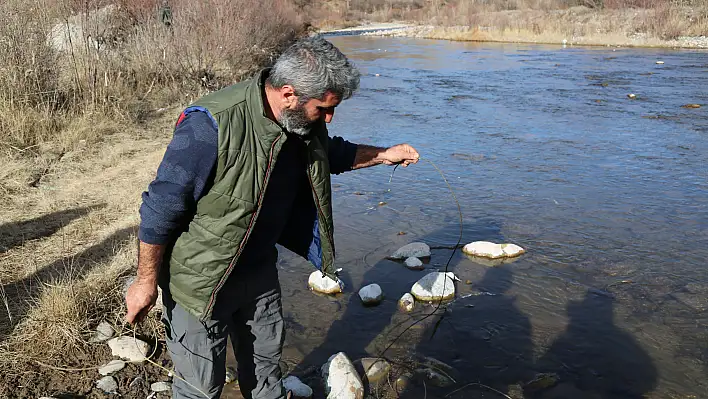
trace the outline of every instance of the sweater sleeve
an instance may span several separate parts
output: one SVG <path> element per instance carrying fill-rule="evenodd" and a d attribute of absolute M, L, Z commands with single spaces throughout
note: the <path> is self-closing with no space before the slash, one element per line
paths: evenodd
<path fill-rule="evenodd" d="M 143 194 L 140 210 L 141 221 L 138 236 L 140 241 L 151 244 L 166 244 L 172 239 L 187 225 L 194 215 L 197 202 L 209 189 L 213 181 L 213 172 L 217 159 L 218 133 L 211 116 L 204 112 L 196 111 L 182 114 L 175 129 L 173 138 L 168 146 L 155 178 Z"/>
<path fill-rule="evenodd" d="M 331 174 L 340 174 L 340 173 L 352 170 L 355 159 L 357 149 L 357 145 L 345 140 L 340 137 L 337 136 L 329 138 L 329 156 L 330 170 Z"/>

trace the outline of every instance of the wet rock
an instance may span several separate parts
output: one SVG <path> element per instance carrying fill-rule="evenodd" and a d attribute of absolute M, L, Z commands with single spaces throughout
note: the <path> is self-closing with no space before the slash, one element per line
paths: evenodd
<path fill-rule="evenodd" d="M 371 284 L 364 287 L 359 291 L 359 295 L 364 305 L 370 306 L 377 305 L 382 301 L 384 296 L 381 287 L 377 284 Z"/>
<path fill-rule="evenodd" d="M 364 389 L 363 384 L 352 363 L 344 353 L 341 352 L 330 357 L 327 363 L 321 369 L 327 395 L 327 399 L 364 399 Z"/>
<path fill-rule="evenodd" d="M 375 358 L 363 358 L 354 362 L 354 366 L 364 382 L 368 382 L 369 386 L 377 386 L 386 381 L 391 370 L 391 366 L 385 359 Z"/>
<path fill-rule="evenodd" d="M 411 294 L 418 300 L 423 301 L 435 301 L 451 299 L 455 297 L 455 289 L 454 280 L 458 280 L 452 272 L 442 273 L 444 272 L 432 272 L 422 278 L 414 284 L 411 290 Z"/>
<path fill-rule="evenodd" d="M 555 373 L 539 373 L 531 380 L 525 383 L 523 386 L 524 391 L 531 393 L 537 392 L 546 389 L 550 388 L 556 385 L 559 380 L 559 376 Z"/>
<path fill-rule="evenodd" d="M 406 245 L 400 248 L 391 255 L 390 259 L 398 259 L 396 260 L 406 259 L 411 257 L 420 258 L 430 257 L 431 253 L 430 247 L 427 244 L 419 242 L 415 242 Z"/>
<path fill-rule="evenodd" d="M 441 361 L 434 358 L 420 355 L 416 355 L 416 360 L 419 364 L 431 369 L 436 370 L 449 376 L 455 375 L 456 371 L 453 367 Z"/>
<path fill-rule="evenodd" d="M 286 390 L 292 392 L 294 398 L 311 398 L 313 394 L 313 390 L 307 385 L 301 382 L 300 379 L 294 376 L 288 376 L 283 380 L 283 384 Z"/>
<path fill-rule="evenodd" d="M 233 367 L 229 366 L 226 369 L 225 384 L 228 384 L 233 383 L 237 381 L 237 372 Z"/>
<path fill-rule="evenodd" d="M 414 310 L 415 304 L 415 300 L 413 296 L 409 293 L 405 293 L 401 298 L 398 303 L 399 309 L 400 309 L 405 312 L 411 312 Z"/>
<path fill-rule="evenodd" d="M 144 361 L 149 352 L 150 347 L 148 343 L 136 338 L 124 336 L 122 337 L 114 338 L 108 341 L 108 344 L 111 349 L 113 356 L 119 357 L 130 361 L 137 362 Z"/>
<path fill-rule="evenodd" d="M 417 369 L 416 374 L 421 377 L 429 384 L 439 387 L 443 388 L 448 387 L 456 383 L 451 377 L 450 377 L 444 373 L 436 371 L 431 368 L 425 368 L 421 369 Z"/>
<path fill-rule="evenodd" d="M 152 392 L 166 392 L 171 390 L 171 384 L 168 382 L 156 382 L 152 384 L 151 384 L 150 388 Z"/>
<path fill-rule="evenodd" d="M 96 387 L 106 393 L 117 393 L 118 385 L 115 379 L 111 376 L 107 376 L 102 378 L 95 383 Z"/>
<path fill-rule="evenodd" d="M 424 266 L 423 262 L 419 259 L 415 257 L 410 257 L 405 260 L 405 263 L 408 268 L 412 270 L 423 270 Z"/>
<path fill-rule="evenodd" d="M 681 303 L 697 312 L 703 312 L 708 310 L 708 297 L 702 294 L 696 294 L 688 292 L 679 292 L 673 294 L 673 297 Z"/>
<path fill-rule="evenodd" d="M 93 343 L 106 341 L 110 339 L 114 336 L 115 332 L 113 328 L 109 322 L 103 321 L 98 325 L 94 334 L 89 342 Z"/>
<path fill-rule="evenodd" d="M 395 387 L 396 392 L 402 392 L 406 390 L 411 384 L 412 380 L 412 375 L 407 373 L 407 374 L 402 375 L 396 380 L 394 385 Z"/>
<path fill-rule="evenodd" d="M 686 104 L 681 107 L 683 108 L 692 109 L 696 109 L 701 108 L 701 105 L 699 104 Z"/>
<path fill-rule="evenodd" d="M 631 93 L 626 96 L 631 99 L 636 99 L 637 95 L 636 97 L 636 94 Z"/>
<path fill-rule="evenodd" d="M 325 275 L 320 271 L 314 271 L 309 277 L 308 282 L 308 286 L 314 291 L 325 294 L 332 294 L 341 293 L 342 289 L 339 283 L 331 278 Z"/>
<path fill-rule="evenodd" d="M 113 360 L 98 369 L 98 373 L 103 376 L 106 376 L 121 370 L 125 367 L 126 363 L 121 360 Z"/>
<path fill-rule="evenodd" d="M 520 246 L 513 244 L 500 244 L 484 241 L 477 241 L 468 244 L 463 247 L 463 252 L 467 254 L 491 259 L 495 259 L 515 257 L 525 253 L 525 250 Z"/>

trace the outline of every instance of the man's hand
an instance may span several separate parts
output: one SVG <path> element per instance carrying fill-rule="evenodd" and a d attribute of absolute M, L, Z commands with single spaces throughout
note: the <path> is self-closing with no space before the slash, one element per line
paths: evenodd
<path fill-rule="evenodd" d="M 155 304 L 158 296 L 157 284 L 155 280 L 149 279 L 142 279 L 137 277 L 128 289 L 126 295 L 126 302 L 127 308 L 126 321 L 132 325 L 141 322 L 152 308 Z"/>
<path fill-rule="evenodd" d="M 383 152 L 379 154 L 379 156 L 383 163 L 387 165 L 393 165 L 400 164 L 405 167 L 412 163 L 417 163 L 420 157 L 419 153 L 411 146 L 407 144 L 400 144 L 388 148 Z"/>

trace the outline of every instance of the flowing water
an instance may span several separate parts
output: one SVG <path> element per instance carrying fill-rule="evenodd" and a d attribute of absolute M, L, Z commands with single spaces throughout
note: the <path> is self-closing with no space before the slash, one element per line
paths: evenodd
<path fill-rule="evenodd" d="M 529 252 L 516 260 L 499 265 L 476 261 L 456 252 L 448 268 L 459 276 L 456 298 L 440 323 L 438 316 L 428 318 L 404 334 L 385 355 L 395 359 L 413 353 L 431 356 L 455 367 L 457 385 L 443 389 L 415 383 L 403 396 L 441 398 L 461 387 L 451 398 L 498 398 L 502 395 L 466 383 L 479 382 L 516 397 L 515 385 L 541 372 L 552 372 L 590 398 L 708 398 L 708 205 L 708 53 L 691 51 L 594 48 L 506 44 L 483 44 L 395 38 L 337 37 L 330 39 L 362 69 L 361 91 L 338 108 L 329 132 L 355 142 L 381 146 L 407 141 L 444 171 L 459 199 L 464 219 L 463 243 L 479 240 L 517 243 Z M 445 267 L 459 233 L 457 209 L 444 182 L 432 166 L 425 162 L 398 169 L 389 185 L 390 167 L 376 167 L 333 177 L 338 265 L 348 286 L 346 293 L 334 298 L 318 296 L 307 290 L 306 279 L 312 267 L 281 250 L 280 273 L 288 331 L 285 354 L 288 365 L 314 384 L 314 369 L 339 350 L 354 358 L 380 353 L 402 330 L 397 324 L 430 314 L 435 308 L 421 303 L 411 316 L 397 312 L 396 301 L 426 272 Z M 413 271 L 384 258 L 402 245 L 420 240 L 434 247 L 427 271 Z M 378 282 L 387 297 L 379 307 L 364 308 L 356 294 L 360 286 Z M 681 108 L 686 103 L 705 104 L 699 109 Z M 576 391 L 559 397 L 582 397 Z"/>

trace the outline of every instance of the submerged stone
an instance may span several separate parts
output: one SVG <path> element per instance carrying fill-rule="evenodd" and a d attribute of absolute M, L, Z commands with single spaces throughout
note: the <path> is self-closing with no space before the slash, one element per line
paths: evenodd
<path fill-rule="evenodd" d="M 325 385 L 325 390 L 327 395 L 327 399 L 364 399 L 364 389 L 363 384 L 354 366 L 347 356 L 341 352 L 330 357 L 327 363 L 323 365 L 321 370 Z"/>
<path fill-rule="evenodd" d="M 539 373 L 531 380 L 525 383 L 523 387 L 526 392 L 531 393 L 540 391 L 555 386 L 558 382 L 560 378 L 557 373 Z"/>
<path fill-rule="evenodd" d="M 341 293 L 342 289 L 339 283 L 331 278 L 325 275 L 320 271 L 314 271 L 309 277 L 308 282 L 308 286 L 314 291 L 325 294 L 332 294 Z"/>
<path fill-rule="evenodd" d="M 454 280 L 457 279 L 452 272 L 445 273 L 441 272 L 432 272 L 422 278 L 414 284 L 411 290 L 411 294 L 418 300 L 425 301 L 435 301 L 451 299 L 455 297 L 455 289 Z"/>
<path fill-rule="evenodd" d="M 424 265 L 422 261 L 418 258 L 414 257 L 410 257 L 405 260 L 406 265 L 409 269 L 414 270 L 422 270 L 424 269 Z"/>
<path fill-rule="evenodd" d="M 420 258 L 430 257 L 431 253 L 430 247 L 426 244 L 421 242 L 415 242 L 406 245 L 400 248 L 391 255 L 390 259 L 406 259 L 411 257 Z"/>
<path fill-rule="evenodd" d="M 373 305 L 377 305 L 382 301 L 383 297 L 383 293 L 381 287 L 377 284 L 371 284 L 364 287 L 359 291 L 359 295 L 363 303 L 368 306 Z"/>
<path fill-rule="evenodd" d="M 377 386 L 379 384 L 386 381 L 391 370 L 391 366 L 385 359 L 375 358 L 363 358 L 354 362 L 355 367 L 364 382 L 367 382 L 371 385 Z"/>
<path fill-rule="evenodd" d="M 491 259 L 495 259 L 515 257 L 525 253 L 525 250 L 520 246 L 513 244 L 499 244 L 486 241 L 478 241 L 467 244 L 462 248 L 463 252 L 469 255 L 477 256 Z"/>

